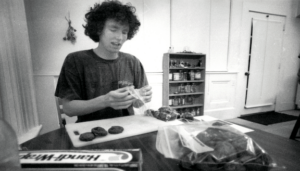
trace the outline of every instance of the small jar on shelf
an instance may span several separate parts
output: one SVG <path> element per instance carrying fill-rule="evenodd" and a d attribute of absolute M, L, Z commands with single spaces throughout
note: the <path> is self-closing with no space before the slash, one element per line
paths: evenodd
<path fill-rule="evenodd" d="M 189 77 L 190 79 L 189 80 L 193 81 L 195 78 L 195 73 L 192 69 L 189 73 Z"/>
<path fill-rule="evenodd" d="M 171 96 L 169 99 L 168 105 L 169 103 L 169 106 L 173 106 L 173 98 Z"/>
<path fill-rule="evenodd" d="M 199 59 L 198 64 L 197 63 L 198 67 L 200 67 L 202 66 L 202 59 Z"/>
<path fill-rule="evenodd" d="M 173 99 L 173 106 L 178 106 L 178 99 L 179 98 L 175 97 Z"/>
<path fill-rule="evenodd" d="M 180 60 L 177 60 L 176 65 L 177 68 L 180 67 Z"/>
<path fill-rule="evenodd" d="M 183 81 L 187 81 L 188 79 L 188 73 L 187 72 L 183 72 Z"/>
<path fill-rule="evenodd" d="M 193 107 L 190 113 L 194 116 L 196 116 L 196 111 Z"/>
<path fill-rule="evenodd" d="M 185 87 L 185 91 L 186 93 L 190 93 L 191 91 L 191 85 L 187 83 Z"/>
<path fill-rule="evenodd" d="M 180 96 L 176 99 L 178 99 L 178 105 L 181 106 L 182 104 L 182 97 Z"/>
<path fill-rule="evenodd" d="M 178 88 L 178 93 L 185 93 L 185 87 L 183 83 L 179 85 Z"/>
<path fill-rule="evenodd" d="M 176 66 L 177 64 L 177 62 L 178 61 L 174 60 L 172 62 L 172 67 L 174 68 L 178 67 Z"/>
<path fill-rule="evenodd" d="M 199 106 L 196 110 L 196 116 L 200 116 L 200 108 Z"/>
<path fill-rule="evenodd" d="M 173 81 L 173 74 L 170 70 L 169 75 L 169 81 Z"/>
<path fill-rule="evenodd" d="M 179 81 L 180 79 L 180 73 L 178 72 L 174 72 L 173 75 L 173 81 Z"/>
<path fill-rule="evenodd" d="M 195 73 L 195 80 L 200 80 L 201 78 L 201 74 L 200 70 L 197 70 Z"/>
<path fill-rule="evenodd" d="M 191 93 L 195 93 L 196 91 L 196 87 L 195 83 L 192 83 L 190 90 Z"/>
<path fill-rule="evenodd" d="M 188 96 L 187 101 L 188 104 L 190 105 L 194 104 L 194 101 L 193 96 Z"/>
<path fill-rule="evenodd" d="M 186 105 L 186 100 L 185 96 L 182 96 L 181 99 L 181 103 L 182 105 Z"/>
<path fill-rule="evenodd" d="M 186 62 L 186 66 L 187 68 L 191 67 L 191 64 L 188 62 Z"/>
<path fill-rule="evenodd" d="M 184 76 L 183 77 L 183 73 L 182 70 L 179 70 L 179 80 L 177 81 L 182 81 Z"/>
<path fill-rule="evenodd" d="M 185 66 L 185 62 L 182 60 L 180 60 L 180 67 L 184 68 Z"/>

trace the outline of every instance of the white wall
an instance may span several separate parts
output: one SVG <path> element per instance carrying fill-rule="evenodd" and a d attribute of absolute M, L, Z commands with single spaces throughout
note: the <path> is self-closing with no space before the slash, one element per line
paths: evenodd
<path fill-rule="evenodd" d="M 299 19 L 294 17 L 298 3 L 296 0 L 189 0 L 128 0 L 136 7 L 138 16 L 141 21 L 142 25 L 136 37 L 126 43 L 121 50 L 137 56 L 143 62 L 149 81 L 153 88 L 154 93 L 151 108 L 158 108 L 162 103 L 162 55 L 168 50 L 169 46 L 173 46 L 176 52 L 183 51 L 185 46 L 194 52 L 207 54 L 207 63 L 205 105 L 205 114 L 224 119 L 237 117 L 243 109 L 245 82 L 244 74 L 246 65 L 244 51 L 241 47 L 243 41 L 243 21 L 249 9 L 264 12 L 269 12 L 286 16 L 287 20 L 282 53 L 282 67 L 280 71 L 280 83 L 277 102 L 279 110 L 292 110 L 296 92 L 296 75 L 298 67 L 299 41 L 300 28 Z M 54 77 L 59 74 L 64 58 L 68 53 L 79 50 L 92 48 L 97 45 L 83 34 L 84 15 L 88 8 L 99 0 L 90 0 L 86 1 L 78 0 L 53 0 L 49 1 L 31 0 L 24 0 L 26 8 L 27 19 L 29 32 L 34 75 L 40 122 L 43 126 L 42 134 L 58 128 L 54 96 Z M 64 17 L 68 15 L 69 11 L 73 26 L 77 31 L 77 43 L 73 44 L 62 40 L 68 26 Z M 250 112 L 257 112 L 267 109 L 258 108 Z"/>

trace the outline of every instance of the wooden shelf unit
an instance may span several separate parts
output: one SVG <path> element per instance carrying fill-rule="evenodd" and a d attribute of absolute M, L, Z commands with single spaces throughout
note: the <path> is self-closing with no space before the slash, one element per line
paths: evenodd
<path fill-rule="evenodd" d="M 183 111 L 188 110 L 192 110 L 192 109 L 196 110 L 200 108 L 199 116 L 203 115 L 204 108 L 205 86 L 205 75 L 206 55 L 199 53 L 165 53 L 163 57 L 163 106 L 169 106 L 181 113 L 183 109 Z M 169 73 L 179 72 L 180 70 L 183 72 L 187 72 L 187 74 L 192 70 L 195 72 L 200 70 L 201 76 L 201 80 L 188 80 L 190 79 L 182 80 L 178 80 L 174 81 L 169 79 Z M 185 99 L 190 96 L 194 99 L 192 104 L 187 103 L 184 105 L 169 105 L 169 99 L 172 99 L 181 97 L 185 97 Z M 182 84 L 186 85 L 195 83 L 195 92 L 188 92 L 178 93 L 178 87 Z M 189 63 L 189 66 L 182 67 L 180 66 L 173 66 L 175 63 L 171 64 L 171 61 L 176 61 L 183 61 Z M 201 66 L 198 65 L 201 59 Z"/>

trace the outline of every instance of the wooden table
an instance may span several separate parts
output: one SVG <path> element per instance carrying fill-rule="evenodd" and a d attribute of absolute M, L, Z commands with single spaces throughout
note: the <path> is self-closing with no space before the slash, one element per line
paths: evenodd
<path fill-rule="evenodd" d="M 62 128 L 57 130 L 41 135 L 29 141 L 22 144 L 21 147 L 30 150 L 54 150 L 77 149 L 127 149 L 140 148 L 142 152 L 143 158 L 143 171 L 177 171 L 181 170 L 179 167 L 179 162 L 169 159 L 167 159 L 156 150 L 156 138 L 157 132 L 154 132 L 107 142 L 78 148 L 74 148 L 65 129 Z M 283 166 L 287 169 L 280 169 L 278 170 L 293 171 L 300 171 L 300 142 L 295 141 L 265 132 L 259 130 L 255 130 L 254 132 L 247 133 L 250 137 L 269 153 L 279 166 Z"/>

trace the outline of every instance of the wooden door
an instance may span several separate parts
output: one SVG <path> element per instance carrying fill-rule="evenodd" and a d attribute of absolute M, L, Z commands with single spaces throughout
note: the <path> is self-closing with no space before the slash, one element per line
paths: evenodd
<path fill-rule="evenodd" d="M 284 26 L 285 17 L 267 14 L 251 12 L 251 33 L 249 53 L 248 72 L 244 73 L 247 77 L 246 97 L 245 102 L 245 109 L 255 108 L 262 107 L 270 107 L 271 111 L 275 109 L 276 93 L 277 91 L 278 77 L 280 66 L 280 58 L 282 50 L 282 40 L 283 36 Z"/>

